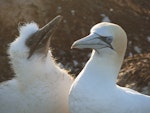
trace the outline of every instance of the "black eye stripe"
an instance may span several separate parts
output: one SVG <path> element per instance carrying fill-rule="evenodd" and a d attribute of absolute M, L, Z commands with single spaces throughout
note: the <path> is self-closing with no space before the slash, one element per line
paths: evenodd
<path fill-rule="evenodd" d="M 99 37 L 95 37 L 97 38 L 101 40 L 102 40 L 108 44 L 110 44 L 112 41 L 112 37 L 109 36 L 109 37 L 102 36 L 96 33 L 93 34 L 95 34 Z"/>

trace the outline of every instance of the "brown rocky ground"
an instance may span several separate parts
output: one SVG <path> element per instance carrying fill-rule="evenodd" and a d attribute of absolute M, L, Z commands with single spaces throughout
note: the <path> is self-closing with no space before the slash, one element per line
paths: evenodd
<path fill-rule="evenodd" d="M 75 76 L 79 73 L 88 59 L 90 55 L 90 50 L 70 50 L 71 44 L 76 40 L 88 34 L 91 27 L 95 24 L 99 22 L 109 20 L 114 23 L 116 23 L 123 27 L 127 33 L 128 37 L 128 46 L 125 58 L 124 64 L 122 67 L 118 81 L 122 86 L 130 87 L 142 92 L 149 94 L 150 88 L 149 89 L 150 83 L 150 45 L 150 1 L 148 0 L 100 0 L 38 0 L 1 0 L 0 3 L 0 58 L 0 81 L 8 80 L 12 78 L 13 72 L 10 68 L 6 52 L 9 43 L 15 39 L 18 34 L 17 28 L 19 24 L 27 22 L 36 21 L 41 27 L 45 24 L 50 20 L 57 15 L 61 15 L 64 17 L 61 25 L 52 41 L 51 46 L 53 54 L 60 66 L 65 67 L 68 71 Z M 134 55 L 138 53 L 140 55 Z"/>
<path fill-rule="evenodd" d="M 143 93 L 148 94 L 150 95 L 150 53 L 146 54 L 141 54 L 135 55 L 131 57 L 129 57 L 125 59 L 121 70 L 118 78 L 118 84 L 122 86 L 128 87 Z"/>

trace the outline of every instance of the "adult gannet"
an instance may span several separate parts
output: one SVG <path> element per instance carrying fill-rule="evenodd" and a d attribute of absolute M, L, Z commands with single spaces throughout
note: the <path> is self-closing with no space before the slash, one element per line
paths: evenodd
<path fill-rule="evenodd" d="M 74 82 L 71 88 L 70 93 L 69 99 L 70 111 L 72 113 L 150 113 L 150 97 L 146 95 L 141 94 L 131 89 L 126 88 L 116 85 L 116 81 L 124 56 L 126 50 L 127 42 L 127 37 L 125 32 L 121 27 L 117 25 L 112 23 L 103 22 L 98 24 L 97 24 L 93 27 L 92 27 L 90 35 L 86 36 L 85 38 L 78 40 L 73 43 L 72 48 L 92 48 L 93 50 L 92 54 L 89 60 Z"/>
<path fill-rule="evenodd" d="M 69 113 L 68 108 L 68 100 L 69 90 L 72 83 L 72 79 L 64 72 L 58 68 L 56 64 L 55 64 L 51 55 L 51 51 L 49 51 L 49 47 L 50 39 L 58 26 L 62 18 L 61 16 L 57 16 L 56 18 L 40 29 L 38 27 L 36 23 L 33 23 L 27 24 L 23 26 L 19 29 L 20 34 L 15 41 L 11 43 L 8 52 L 12 66 L 13 71 L 14 70 L 15 74 L 15 78 L 4 83 L 0 83 L 0 113 Z"/>

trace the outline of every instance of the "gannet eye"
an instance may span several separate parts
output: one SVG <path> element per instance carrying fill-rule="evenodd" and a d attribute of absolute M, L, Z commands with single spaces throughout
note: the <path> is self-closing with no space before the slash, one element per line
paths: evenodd
<path fill-rule="evenodd" d="M 98 38 L 102 40 L 108 44 L 111 44 L 113 39 L 111 36 L 102 36 L 100 34 Z"/>
<path fill-rule="evenodd" d="M 114 39 L 110 36 L 102 36 L 96 33 L 93 34 L 95 34 L 99 37 L 96 38 L 98 38 L 109 44 L 111 44 L 113 40 Z"/>
<path fill-rule="evenodd" d="M 111 43 L 112 43 L 112 37 L 104 37 L 106 38 L 106 42 Z"/>

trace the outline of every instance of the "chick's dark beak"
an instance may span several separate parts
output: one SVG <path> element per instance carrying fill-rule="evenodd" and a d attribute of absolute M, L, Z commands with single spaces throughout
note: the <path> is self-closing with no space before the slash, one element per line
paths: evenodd
<path fill-rule="evenodd" d="M 29 38 L 28 39 L 26 42 L 26 44 L 29 48 L 30 49 L 28 57 L 28 59 L 35 53 L 39 52 L 40 53 L 47 55 L 50 44 L 50 41 L 53 35 L 56 30 L 62 19 L 62 16 L 58 16 L 56 17 L 43 27 L 41 28 Z"/>

